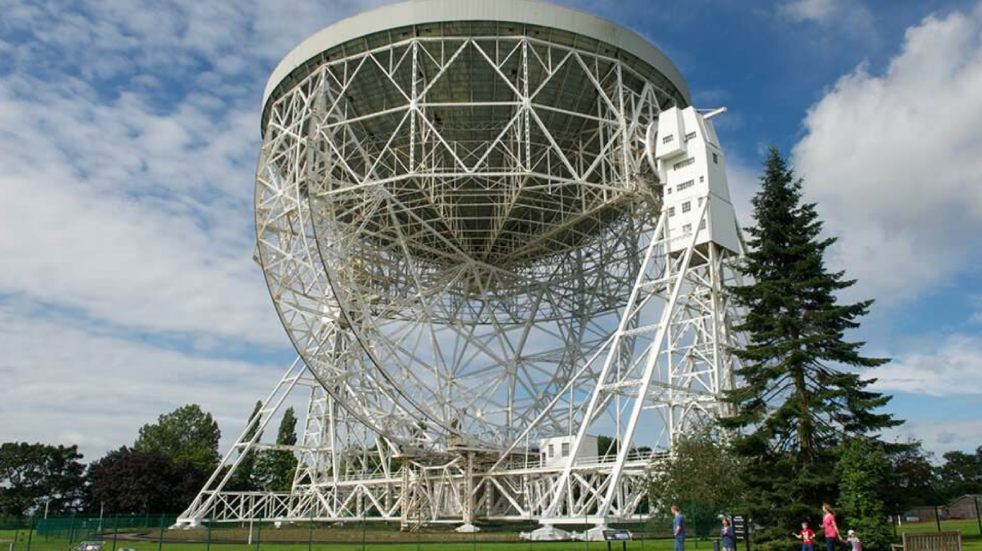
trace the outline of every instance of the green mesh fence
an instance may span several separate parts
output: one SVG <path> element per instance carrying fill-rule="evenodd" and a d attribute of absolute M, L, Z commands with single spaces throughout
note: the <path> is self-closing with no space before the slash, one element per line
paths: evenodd
<path fill-rule="evenodd" d="M 64 539 L 71 541 L 79 541 L 83 539 L 100 539 L 101 535 L 112 531 L 123 530 L 127 531 L 152 530 L 157 530 L 162 526 L 166 528 L 174 524 L 177 515 L 145 514 L 129 515 L 77 516 L 65 517 L 41 518 L 37 519 L 35 529 L 38 536 L 49 538 Z"/>

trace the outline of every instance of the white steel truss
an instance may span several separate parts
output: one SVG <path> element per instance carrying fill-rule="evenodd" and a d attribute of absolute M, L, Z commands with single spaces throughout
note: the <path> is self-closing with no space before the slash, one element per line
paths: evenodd
<path fill-rule="evenodd" d="M 319 60 L 269 102 L 264 113 L 264 137 L 256 180 L 257 253 L 279 316 L 302 360 L 288 372 L 178 524 L 256 520 L 386 520 L 411 528 L 426 523 L 470 524 L 482 520 L 537 520 L 547 525 L 617 522 L 646 516 L 647 479 L 674 439 L 721 414 L 720 395 L 732 385 L 733 310 L 725 296 L 739 252 L 712 240 L 715 203 L 703 192 L 689 231 L 675 228 L 666 209 L 666 161 L 646 159 L 646 145 L 662 113 L 676 113 L 680 96 L 652 71 L 601 47 L 549 40 L 522 26 L 510 34 L 480 34 L 480 24 L 471 32 L 362 42 Z M 249 427 L 263 428 L 290 392 L 301 386 L 310 393 L 297 472 L 289 493 L 228 492 L 223 487 L 244 454 L 259 446 Z M 611 435 L 614 446 L 595 450 L 595 434 Z M 544 447 L 554 439 L 567 452 L 554 459 Z"/>

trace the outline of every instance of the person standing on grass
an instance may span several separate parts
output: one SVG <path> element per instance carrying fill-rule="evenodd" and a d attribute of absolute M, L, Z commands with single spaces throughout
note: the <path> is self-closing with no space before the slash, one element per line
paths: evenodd
<path fill-rule="evenodd" d="M 824 503 L 822 507 L 823 513 L 822 523 L 823 533 L 826 543 L 827 551 L 834 551 L 836 547 L 836 543 L 839 538 L 839 534 L 834 513 L 829 503 Z"/>
<path fill-rule="evenodd" d="M 815 533 L 809 526 L 808 522 L 802 522 L 800 532 L 792 533 L 796 538 L 802 541 L 802 551 L 814 551 L 814 543 Z"/>
<path fill-rule="evenodd" d="M 725 514 L 722 518 L 722 525 L 720 533 L 722 551 L 735 551 L 736 544 L 734 528 L 729 518 Z"/>
<path fill-rule="evenodd" d="M 674 547 L 674 551 L 684 551 L 685 531 L 685 519 L 678 506 L 674 505 L 670 508 L 673 515 L 673 527 Z"/>

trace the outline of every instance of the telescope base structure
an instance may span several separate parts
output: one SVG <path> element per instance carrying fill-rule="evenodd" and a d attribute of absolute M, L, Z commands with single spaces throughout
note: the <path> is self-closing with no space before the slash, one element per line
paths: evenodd
<path fill-rule="evenodd" d="M 256 187 L 257 256 L 284 327 L 301 356 L 275 387 L 177 525 L 194 526 L 204 522 L 387 521 L 411 531 L 429 523 L 471 528 L 482 521 L 539 522 L 530 539 L 571 538 L 563 527 L 635 522 L 647 516 L 648 478 L 674 443 L 728 413 L 723 394 L 734 385 L 737 314 L 724 289 L 740 281 L 734 266 L 743 249 L 726 182 L 722 151 L 713 126 L 656 69 L 597 43 L 524 25 L 483 26 L 474 21 L 440 27 L 422 27 L 329 52 L 304 66 L 267 101 Z M 299 463 L 291 487 L 283 492 L 238 492 L 228 483 L 250 455 L 265 450 L 290 451 Z M 260 442 L 269 423 L 299 390 L 310 393 L 301 444 L 285 446 Z M 609 435 L 610 447 L 598 450 L 598 435 Z"/>
<path fill-rule="evenodd" d="M 402 530 L 413 531 L 424 525 L 458 525 L 457 532 L 478 532 L 475 521 L 527 521 L 540 519 L 550 503 L 564 466 L 542 466 L 538 454 L 496 465 L 497 455 L 475 450 L 451 450 L 439 455 L 404 456 L 361 448 L 335 451 L 329 447 L 315 447 L 321 437 L 338 432 L 338 425 L 350 423 L 299 360 L 292 365 L 256 415 L 249 422 L 242 438 L 231 448 L 212 477 L 187 510 L 177 520 L 174 528 L 194 528 L 206 523 L 273 522 L 398 522 Z M 624 465 L 617 493 L 625 497 L 623 508 L 602 519 L 593 515 L 550 519 L 550 525 L 526 535 L 535 540 L 569 539 L 569 533 L 552 525 L 586 524 L 603 525 L 608 522 L 637 522 L 648 517 L 634 512 L 647 497 L 647 482 L 651 468 L 665 454 L 637 453 Z M 291 491 L 232 491 L 224 489 L 244 456 L 264 449 L 292 449 L 301 459 Z M 282 406 L 288 393 L 307 387 L 312 391 L 308 407 L 307 429 L 315 428 L 318 432 L 304 432 L 304 442 L 298 446 L 275 446 L 252 441 L 251 434 L 260 434 Z M 610 481 L 616 455 L 583 459 L 575 465 L 576 476 L 572 489 L 582 507 L 589 507 L 593 496 Z M 362 472 L 333 476 L 329 466 L 355 462 L 367 467 Z"/>
<path fill-rule="evenodd" d="M 672 236 L 667 212 L 657 219 L 619 324 L 601 349 L 583 364 L 596 366 L 595 378 L 568 382 L 582 392 L 577 423 L 564 437 L 569 444 L 560 461 L 547 461 L 545 453 L 527 443 L 537 421 L 530 423 L 507 450 L 492 450 L 456 445 L 452 436 L 446 449 L 400 447 L 365 426 L 336 401 L 317 375 L 299 359 L 289 368 L 190 507 L 179 518 L 176 527 L 192 527 L 204 522 L 239 522 L 260 521 L 305 522 L 383 521 L 398 522 L 403 530 L 417 530 L 421 525 L 456 524 L 468 530 L 481 521 L 538 521 L 543 527 L 523 536 L 537 541 L 575 536 L 561 527 L 586 524 L 598 528 L 578 536 L 588 539 L 602 533 L 600 529 L 610 524 L 644 521 L 648 516 L 648 485 L 652 472 L 669 453 L 636 447 L 646 415 L 658 420 L 670 443 L 726 414 L 722 393 L 731 386 L 735 360 L 729 351 L 737 344 L 732 329 L 734 312 L 723 289 L 736 275 L 732 265 L 740 256 L 711 242 L 699 244 L 697 232 Z M 224 489 L 245 456 L 266 449 L 290 450 L 299 460 L 290 492 L 237 492 Z M 302 443 L 298 446 L 279 446 L 257 442 L 290 393 L 303 388 L 310 391 Z M 610 431 L 614 442 L 625 443 L 598 455 L 584 454 L 586 442 L 596 442 L 595 432 Z M 711 229 L 710 202 L 705 200 L 694 221 Z M 618 414 L 614 426 L 603 427 L 599 421 L 612 409 Z"/>

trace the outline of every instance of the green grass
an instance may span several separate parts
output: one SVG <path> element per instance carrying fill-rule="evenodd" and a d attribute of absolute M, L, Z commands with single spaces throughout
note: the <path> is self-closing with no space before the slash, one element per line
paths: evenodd
<path fill-rule="evenodd" d="M 960 531 L 964 537 L 971 535 L 979 535 L 977 520 L 973 519 L 967 520 L 945 520 L 941 521 L 941 531 Z M 898 528 L 899 533 L 907 532 L 916 533 L 936 532 L 938 529 L 936 521 L 924 521 L 915 523 L 906 523 Z"/>
<path fill-rule="evenodd" d="M 417 534 L 378 527 L 347 526 L 342 528 L 322 527 L 315 530 L 311 551 L 533 551 L 606 551 L 605 542 L 549 542 L 501 541 L 517 538 L 517 530 L 486 530 L 474 535 L 462 535 L 448 530 L 430 529 Z M 119 533 L 115 549 L 131 548 L 139 551 L 307 551 L 307 530 L 300 527 L 285 527 L 278 530 L 266 525 L 261 531 L 254 530 L 253 545 L 247 545 L 248 528 L 231 526 L 213 529 L 211 545 L 202 542 L 209 536 L 205 529 L 186 531 L 165 531 L 163 544 L 157 544 L 157 530 L 146 530 L 135 533 Z M 962 533 L 964 551 L 982 551 L 982 540 L 975 520 L 948 520 L 941 523 L 942 531 L 956 530 Z M 31 533 L 30 551 L 69 551 L 69 540 L 62 538 L 47 538 Z M 16 539 L 13 551 L 28 551 L 28 529 L 0 531 L 0 551 L 8 551 L 8 542 Z M 631 541 L 626 548 L 630 551 L 671 551 L 672 540 L 660 538 Z M 905 532 L 928 533 L 937 531 L 936 522 L 919 522 L 898 526 L 898 534 Z M 689 540 L 686 551 L 712 551 L 712 542 Z M 112 532 L 103 536 L 105 542 L 104 551 L 113 551 Z M 612 550 L 621 550 L 620 543 L 613 543 Z"/>
<path fill-rule="evenodd" d="M 974 519 L 968 520 L 947 520 L 941 521 L 941 531 L 960 531 L 962 536 L 963 551 L 982 551 L 982 534 L 980 536 L 978 522 Z M 925 521 L 927 522 L 907 523 L 897 528 L 898 534 L 907 533 L 929 533 L 938 531 L 938 524 L 934 521 Z"/>
<path fill-rule="evenodd" d="M 466 539 L 462 541 L 440 541 L 438 533 L 413 534 L 409 533 L 386 533 L 380 530 L 343 529 L 330 529 L 334 532 L 342 532 L 347 541 L 315 542 L 310 546 L 310 551 L 415 551 L 419 550 L 458 551 L 606 551 L 606 542 L 570 542 L 484 541 L 479 537 L 489 537 L 488 533 L 480 533 L 476 536 L 444 532 L 444 536 Z M 129 534 L 120 534 L 116 543 L 116 550 L 131 548 L 137 551 L 239 551 L 307 551 L 308 543 L 261 541 L 257 546 L 255 538 L 251 546 L 246 543 L 247 532 L 224 528 L 212 531 L 214 535 L 223 539 L 226 543 L 211 543 L 176 541 L 172 539 L 182 533 L 165 531 L 164 540 L 159 546 L 156 540 L 157 532 L 139 534 L 151 540 L 133 540 Z M 70 547 L 68 540 L 48 538 L 34 534 L 30 543 L 30 551 L 68 551 Z M 672 547 L 671 539 L 648 539 L 628 542 L 626 549 L 630 551 L 670 551 Z M 13 551 L 28 551 L 27 530 L 20 530 Z M 712 551 L 712 542 L 704 540 L 700 542 L 690 542 L 686 549 L 693 551 Z M 104 551 L 113 551 L 112 534 L 104 534 Z M 12 540 L 14 535 L 14 530 L 0 530 L 0 540 Z M 502 532 L 490 536 L 517 538 L 517 532 Z M 233 543 L 228 541 L 232 535 L 244 538 Z M 616 542 L 611 549 L 619 550 L 623 548 Z M 7 551 L 7 544 L 1 544 L 0 551 Z M 364 533 L 365 543 L 360 542 Z"/>

